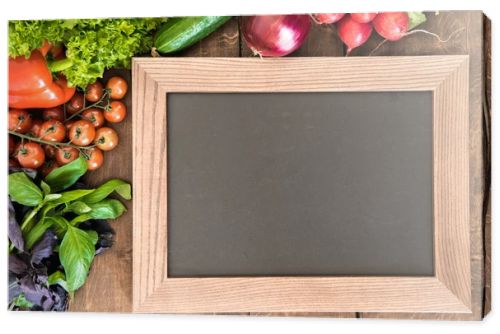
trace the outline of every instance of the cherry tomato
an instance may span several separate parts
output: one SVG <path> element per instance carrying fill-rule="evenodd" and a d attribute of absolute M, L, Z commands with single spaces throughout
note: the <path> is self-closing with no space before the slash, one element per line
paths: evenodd
<path fill-rule="evenodd" d="M 19 168 L 20 166 L 18 161 L 14 159 L 9 159 L 9 168 Z"/>
<path fill-rule="evenodd" d="M 126 80 L 119 76 L 114 76 L 109 79 L 106 85 L 106 88 L 110 90 L 110 97 L 113 99 L 122 99 L 126 94 L 128 89 L 128 85 L 126 81 Z"/>
<path fill-rule="evenodd" d="M 119 101 L 112 101 L 104 111 L 104 117 L 108 122 L 113 123 L 117 123 L 123 121 L 126 116 L 127 109 L 125 104 L 123 102 Z"/>
<path fill-rule="evenodd" d="M 65 121 L 64 120 L 64 110 L 62 106 L 58 106 L 58 107 L 51 108 L 43 110 L 42 116 L 43 120 L 57 120 L 61 122 Z"/>
<path fill-rule="evenodd" d="M 104 158 L 103 156 L 103 152 L 98 148 L 95 148 L 95 147 L 88 150 L 85 150 L 85 154 L 84 156 L 86 160 L 88 169 L 89 171 L 93 171 L 101 167 L 103 163 Z"/>
<path fill-rule="evenodd" d="M 112 150 L 117 146 L 119 142 L 119 138 L 116 132 L 116 131 L 111 128 L 107 127 L 104 127 L 97 130 L 94 142 L 96 146 L 100 149 L 104 151 L 108 151 Z"/>
<path fill-rule="evenodd" d="M 79 146 L 86 146 L 90 144 L 94 140 L 96 133 L 95 127 L 90 121 L 81 119 L 75 122 L 71 127 L 69 133 L 69 138 L 72 143 Z"/>
<path fill-rule="evenodd" d="M 53 159 L 55 158 L 56 154 L 57 148 L 51 145 L 48 145 L 46 144 L 41 146 L 43 147 L 45 154 L 46 158 Z"/>
<path fill-rule="evenodd" d="M 26 134 L 32 137 L 37 138 L 40 136 L 40 132 L 42 124 L 44 123 L 42 120 L 34 119 L 33 118 L 31 127 L 29 130 Z"/>
<path fill-rule="evenodd" d="M 27 168 L 35 169 L 39 167 L 44 163 L 45 159 L 45 154 L 43 148 L 37 143 L 33 142 L 29 142 L 20 145 L 19 150 L 17 156 L 18 161 L 22 167 Z"/>
<path fill-rule="evenodd" d="M 46 161 L 40 169 L 41 174 L 45 177 L 46 176 L 51 173 L 54 169 L 56 169 L 60 166 L 58 162 L 53 160 L 48 160 L 50 161 Z"/>
<path fill-rule="evenodd" d="M 32 119 L 30 114 L 24 110 L 20 109 L 10 109 L 8 113 L 9 118 L 8 119 L 8 130 L 13 131 L 23 134 L 27 132 L 31 127 Z"/>
<path fill-rule="evenodd" d="M 83 94 L 79 93 L 77 93 L 73 95 L 73 96 L 68 102 L 66 106 L 66 111 L 70 114 L 74 114 L 83 109 L 84 105 L 84 98 Z"/>
<path fill-rule="evenodd" d="M 87 86 L 85 98 L 90 102 L 96 102 L 100 100 L 102 98 L 104 91 L 102 83 L 98 81 L 95 82 Z"/>
<path fill-rule="evenodd" d="M 9 151 L 9 156 L 13 154 L 11 153 L 14 153 L 17 143 L 16 145 L 16 140 L 13 135 L 9 135 L 9 140 L 8 145 Z"/>
<path fill-rule="evenodd" d="M 65 127 L 66 129 L 66 133 L 69 133 L 71 126 L 77 121 L 75 120 L 72 120 L 64 122 Z"/>
<path fill-rule="evenodd" d="M 59 121 L 55 120 L 48 120 L 43 123 L 40 129 L 39 138 L 46 141 L 57 142 L 61 142 L 64 140 L 66 132 L 65 126 Z"/>
<path fill-rule="evenodd" d="M 63 147 L 56 150 L 55 158 L 57 162 L 61 165 L 64 165 L 78 158 L 79 154 L 79 152 L 76 148 L 70 147 Z"/>
<path fill-rule="evenodd" d="M 96 108 L 91 108 L 87 110 L 85 110 L 82 114 L 82 118 L 87 120 L 91 122 L 94 126 L 96 128 L 98 128 L 104 125 L 105 119 L 103 113 L 100 109 Z"/>

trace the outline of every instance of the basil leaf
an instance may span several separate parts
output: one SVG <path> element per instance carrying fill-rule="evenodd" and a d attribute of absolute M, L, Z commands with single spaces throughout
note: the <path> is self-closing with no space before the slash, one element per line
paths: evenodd
<path fill-rule="evenodd" d="M 426 22 L 426 17 L 424 13 L 422 12 L 408 12 L 409 22 L 408 31 L 413 29 L 417 26 L 425 22 Z"/>
<path fill-rule="evenodd" d="M 87 164 L 85 160 L 81 155 L 78 158 L 71 162 L 63 166 L 56 169 L 49 173 L 45 179 L 45 181 L 51 188 L 55 192 L 63 190 L 69 187 L 75 183 L 87 170 Z"/>
<path fill-rule="evenodd" d="M 76 217 L 69 222 L 70 225 L 75 226 L 82 222 L 89 220 L 93 218 L 90 214 L 84 214 Z"/>
<path fill-rule="evenodd" d="M 53 231 L 47 230 L 44 234 L 41 240 L 34 245 L 31 254 L 31 263 L 35 264 L 39 264 L 44 259 L 52 255 L 54 250 L 54 248 L 57 243 L 58 239 Z"/>
<path fill-rule="evenodd" d="M 88 213 L 93 219 L 115 219 L 120 216 L 126 211 L 126 207 L 119 201 L 115 199 L 106 199 L 96 203 L 87 204 L 93 210 Z"/>
<path fill-rule="evenodd" d="M 55 271 L 55 272 L 51 274 L 48 278 L 48 284 L 51 285 L 55 285 L 57 284 L 61 286 L 64 290 L 68 291 L 68 285 L 67 287 L 66 277 L 64 273 L 60 271 Z"/>
<path fill-rule="evenodd" d="M 9 218 L 8 229 L 8 237 L 14 246 L 16 248 L 21 251 L 24 251 L 24 241 L 21 229 L 16 219 L 15 214 L 15 210 L 13 205 L 10 199 L 8 201 Z"/>
<path fill-rule="evenodd" d="M 86 231 L 91 239 L 94 245 L 97 244 L 98 239 L 98 235 L 96 231 L 92 230 L 87 230 L 89 231 Z"/>
<path fill-rule="evenodd" d="M 43 219 L 33 226 L 33 228 L 27 233 L 25 237 L 25 241 L 26 249 L 31 249 L 33 246 L 52 225 L 53 223 L 54 222 L 50 219 Z"/>
<path fill-rule="evenodd" d="M 63 238 L 69 224 L 69 223 L 64 217 L 60 216 L 50 216 L 52 217 L 47 217 L 46 219 L 51 221 L 52 223 L 51 227 L 55 232 L 56 234 L 60 239 Z"/>
<path fill-rule="evenodd" d="M 30 180 L 26 174 L 22 172 L 18 172 L 9 175 L 9 195 L 12 200 L 23 205 L 28 206 L 37 206 L 42 202 L 43 198 L 43 194 L 41 190 Z"/>
<path fill-rule="evenodd" d="M 43 191 L 44 195 L 49 195 L 51 193 L 51 189 L 49 185 L 47 183 L 42 180 L 40 184 L 40 186 Z"/>
<path fill-rule="evenodd" d="M 113 192 L 115 192 L 123 198 L 127 200 L 131 200 L 131 188 L 130 184 L 129 184 L 124 181 L 117 179 L 111 179 L 100 186 L 91 194 L 84 197 L 81 200 L 87 203 L 95 203 L 99 202 L 104 199 Z"/>
<path fill-rule="evenodd" d="M 90 212 L 92 210 L 88 205 L 81 201 L 74 201 L 66 208 L 65 208 L 63 212 L 70 212 L 80 215 Z"/>
<path fill-rule="evenodd" d="M 94 257 L 95 249 L 94 239 L 86 232 L 78 228 L 68 225 L 68 229 L 64 237 L 60 246 L 59 253 L 60 261 L 64 268 L 66 275 L 66 279 L 68 291 L 75 291 L 83 285 L 87 277 L 89 269 Z"/>
<path fill-rule="evenodd" d="M 61 197 L 56 201 L 52 202 L 57 205 L 70 202 L 81 198 L 92 193 L 95 189 L 78 189 L 76 190 L 67 191 L 62 193 L 61 192 Z"/>
<path fill-rule="evenodd" d="M 63 196 L 60 194 L 47 194 L 44 198 L 44 202 L 49 202 L 57 200 Z"/>

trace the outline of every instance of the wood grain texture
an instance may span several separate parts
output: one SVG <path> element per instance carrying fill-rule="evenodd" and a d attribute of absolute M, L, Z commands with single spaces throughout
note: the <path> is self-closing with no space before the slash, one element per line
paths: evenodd
<path fill-rule="evenodd" d="M 425 55 L 467 54 L 470 58 L 469 83 L 469 130 L 470 212 L 471 253 L 472 291 L 471 299 L 473 311 L 473 315 L 439 314 L 360 314 L 364 317 L 464 320 L 479 320 L 483 317 L 484 287 L 484 270 L 485 266 L 484 243 L 491 236 L 485 236 L 484 222 L 485 212 L 485 196 L 488 187 L 486 181 L 490 173 L 484 158 L 487 151 L 485 143 L 485 122 L 490 116 L 484 117 L 483 110 L 485 73 L 483 53 L 484 47 L 483 31 L 484 15 L 479 11 L 441 11 L 438 16 L 431 12 L 427 12 L 427 22 L 417 27 L 437 34 L 444 39 L 451 38 L 448 42 L 442 43 L 434 37 L 423 33 L 417 33 L 406 37 L 397 42 L 387 42 L 375 52 L 373 56 L 389 56 L 404 55 L 408 56 Z M 365 45 L 353 51 L 353 55 L 362 56 L 370 54 L 381 41 L 379 36 L 373 35 Z"/>
<path fill-rule="evenodd" d="M 142 148 L 133 155 L 134 186 L 134 255 L 133 259 L 134 311 L 167 313 L 260 312 L 431 312 L 470 313 L 470 247 L 469 228 L 468 71 L 468 56 L 423 57 L 329 58 L 294 58 L 272 59 L 230 58 L 133 58 L 133 107 L 135 111 L 133 119 L 133 146 Z M 416 90 L 434 91 L 434 171 L 435 277 L 274 277 L 244 278 L 169 278 L 166 268 L 167 258 L 167 122 L 166 111 L 168 92 L 196 92 L 359 91 L 411 91 Z M 352 68 L 358 69 L 354 75 Z"/>

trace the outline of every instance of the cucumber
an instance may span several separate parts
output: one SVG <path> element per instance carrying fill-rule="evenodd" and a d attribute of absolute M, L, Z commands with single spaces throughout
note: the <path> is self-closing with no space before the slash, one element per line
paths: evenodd
<path fill-rule="evenodd" d="M 160 28 L 155 37 L 154 45 L 157 51 L 161 53 L 170 53 L 179 51 L 199 41 L 207 36 L 221 26 L 231 18 L 230 16 L 204 16 L 200 17 L 191 17 L 171 18 L 162 26 Z"/>

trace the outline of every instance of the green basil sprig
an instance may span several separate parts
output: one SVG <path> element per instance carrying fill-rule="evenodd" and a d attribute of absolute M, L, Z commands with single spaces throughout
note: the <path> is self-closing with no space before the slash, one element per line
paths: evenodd
<path fill-rule="evenodd" d="M 99 238 L 95 231 L 83 230 L 78 227 L 80 223 L 92 219 L 116 219 L 126 211 L 126 207 L 117 199 L 107 198 L 111 194 L 115 193 L 127 200 L 131 199 L 131 185 L 119 179 L 111 179 L 95 189 L 81 189 L 62 191 L 74 185 L 87 169 L 85 160 L 81 157 L 72 162 L 51 172 L 45 179 L 41 181 L 39 186 L 23 172 L 14 173 L 9 175 L 9 195 L 12 201 L 32 208 L 26 215 L 21 224 L 21 229 L 25 243 L 25 250 L 29 251 L 49 229 L 53 230 L 61 242 L 58 249 L 60 261 L 65 271 L 51 277 L 51 282 L 60 285 L 71 293 L 83 285 L 87 277 L 95 252 L 95 246 Z M 11 244 L 10 251 L 14 250 L 15 246 Z"/>

